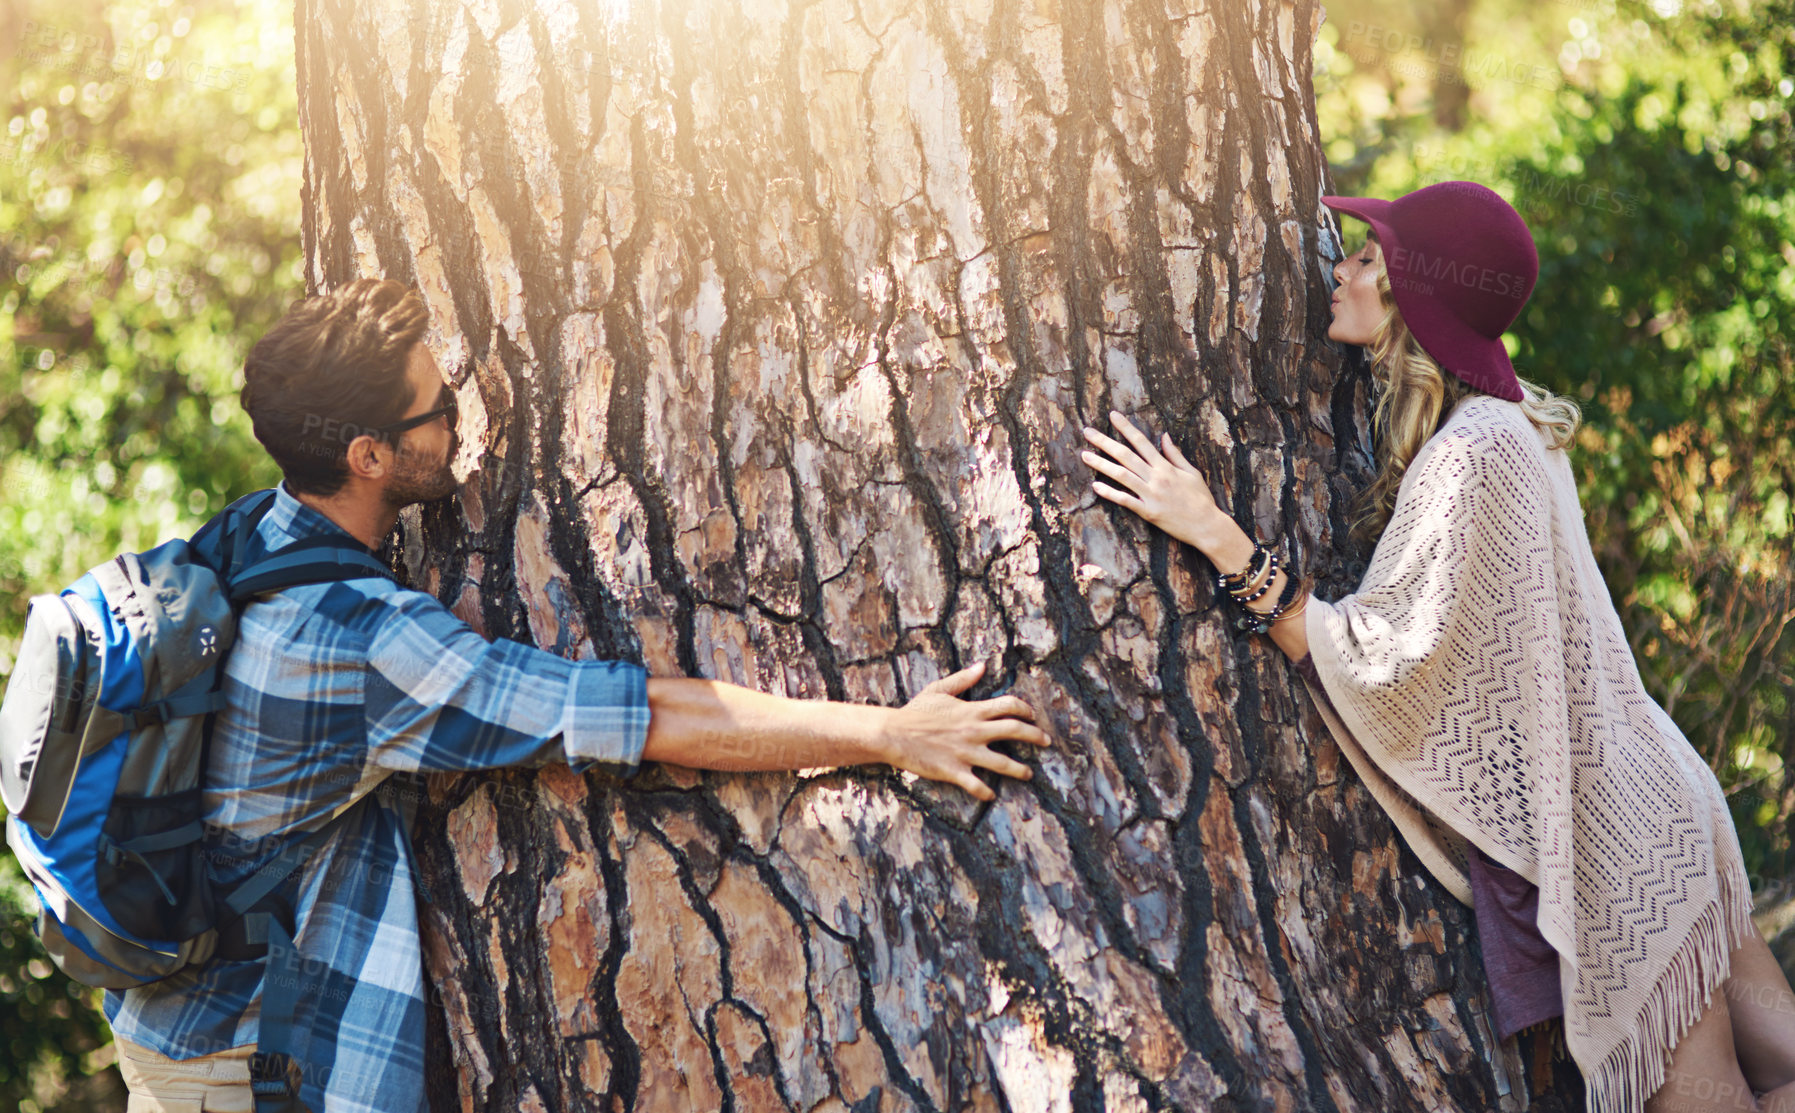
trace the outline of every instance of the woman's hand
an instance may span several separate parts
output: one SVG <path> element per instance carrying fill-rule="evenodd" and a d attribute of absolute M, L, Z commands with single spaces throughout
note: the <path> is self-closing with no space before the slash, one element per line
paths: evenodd
<path fill-rule="evenodd" d="M 1123 490 L 1095 481 L 1092 488 L 1098 495 L 1136 513 L 1178 540 L 1202 549 L 1220 512 L 1203 477 L 1183 456 L 1168 434 L 1162 434 L 1160 451 L 1130 420 L 1111 410 L 1111 420 L 1127 441 L 1125 445 L 1088 426 L 1083 430 L 1087 441 L 1108 454 L 1107 458 L 1087 449 L 1081 457 L 1091 469 L 1118 482 Z"/>

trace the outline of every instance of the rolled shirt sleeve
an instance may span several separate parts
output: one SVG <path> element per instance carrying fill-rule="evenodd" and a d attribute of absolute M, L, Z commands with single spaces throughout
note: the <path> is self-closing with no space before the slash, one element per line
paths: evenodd
<path fill-rule="evenodd" d="M 600 661 L 573 662 L 573 681 L 570 685 L 561 729 L 566 761 L 576 773 L 598 764 L 625 777 L 638 771 L 650 720 L 646 670 L 628 662 Z M 563 659 L 545 653 L 557 662 Z"/>
<path fill-rule="evenodd" d="M 573 661 L 513 641 L 486 639 L 428 594 L 407 592 L 393 604 L 369 645 L 365 681 L 367 763 L 392 772 L 463 771 L 564 762 L 578 772 L 598 764 L 628 775 L 639 766 L 649 721 L 645 671 L 626 662 Z"/>

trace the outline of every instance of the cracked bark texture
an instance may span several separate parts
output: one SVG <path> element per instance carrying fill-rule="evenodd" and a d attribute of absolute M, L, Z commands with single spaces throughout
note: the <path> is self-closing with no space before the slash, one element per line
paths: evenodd
<path fill-rule="evenodd" d="M 553 768 L 431 780 L 416 826 L 433 1009 L 432 1105 L 473 1110 L 1469 1110 L 1576 1107 L 1576 1069 L 1532 1036 L 1497 1047 L 1469 913 L 1429 880 L 1344 763 L 1281 653 L 1231 629 L 1199 558 L 1090 495 L 1078 429 L 1116 408 L 1173 434 L 1241 522 L 1321 577 L 1328 598 L 1352 589 L 1365 554 L 1339 551 L 1347 498 L 1369 477 L 1363 383 L 1326 344 L 1328 228 L 1309 76 L 1319 6 L 1250 0 L 579 0 L 297 0 L 307 275 L 312 290 L 375 274 L 415 283 L 431 306 L 433 348 L 462 406 L 461 494 L 404 517 L 393 546 L 409 577 L 487 635 L 801 696 L 898 703 L 943 672 L 980 657 L 1042 712 L 1057 740 L 1030 783 L 1002 783 L 994 805 L 881 769 L 729 777 L 654 766 L 629 782 Z"/>

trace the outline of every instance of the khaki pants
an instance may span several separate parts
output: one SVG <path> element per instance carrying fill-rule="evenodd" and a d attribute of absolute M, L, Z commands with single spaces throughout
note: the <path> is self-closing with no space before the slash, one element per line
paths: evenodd
<path fill-rule="evenodd" d="M 129 1091 L 126 1113 L 254 1113 L 254 1099 L 250 1084 L 250 1058 L 255 1045 L 244 1045 L 186 1060 L 170 1059 L 152 1050 L 115 1036 L 119 1068 Z"/>

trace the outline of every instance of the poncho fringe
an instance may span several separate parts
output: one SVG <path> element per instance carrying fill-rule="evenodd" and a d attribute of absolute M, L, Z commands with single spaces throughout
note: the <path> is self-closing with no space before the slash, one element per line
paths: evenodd
<path fill-rule="evenodd" d="M 1727 870 L 1720 874 L 1721 899 L 1705 910 L 1644 1003 L 1634 1032 L 1613 1050 L 1593 1071 L 1584 1070 L 1589 1109 L 1640 1109 L 1665 1081 L 1669 1060 L 1659 1049 L 1671 1049 L 1700 1017 L 1729 975 L 1731 953 L 1746 937 L 1744 933 L 1756 930 L 1749 917 L 1749 895 L 1730 891 L 1738 885 Z"/>
<path fill-rule="evenodd" d="M 1472 901 L 1465 864 L 1467 841 L 1540 888 L 1540 932 L 1559 954 L 1567 1047 L 1583 1074 L 1590 1113 L 1637 1113 L 1666 1078 L 1670 1050 L 1703 1013 L 1729 973 L 1731 952 L 1753 929 L 1748 882 L 1729 810 L 1717 780 L 1664 711 L 1647 694 L 1591 550 L 1566 453 L 1552 450 L 1516 403 L 1477 394 L 1463 401 L 1412 461 L 1362 584 L 1336 603 L 1312 600 L 1304 618 L 1312 658 L 1330 702 L 1314 701 L 1335 740 L 1426 868 L 1464 904 Z"/>

